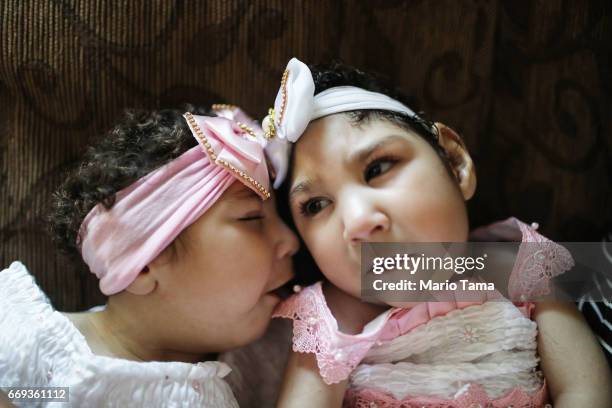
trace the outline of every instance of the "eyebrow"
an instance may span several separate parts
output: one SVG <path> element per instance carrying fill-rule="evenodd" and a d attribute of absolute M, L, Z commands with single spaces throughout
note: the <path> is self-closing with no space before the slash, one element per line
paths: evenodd
<path fill-rule="evenodd" d="M 350 153 L 347 157 L 347 163 L 360 162 L 364 161 L 375 151 L 385 146 L 393 143 L 399 141 L 405 142 L 409 142 L 406 138 L 396 134 L 392 134 L 387 136 L 380 140 L 373 142 L 358 149 Z"/>
<path fill-rule="evenodd" d="M 369 144 L 349 154 L 347 158 L 347 163 L 365 161 L 374 151 L 388 145 L 398 141 L 409 142 L 406 138 L 396 134 L 391 134 L 382 139 Z M 300 193 L 307 193 L 311 191 L 314 183 L 311 179 L 307 179 L 298 183 L 293 187 L 291 189 L 289 193 L 289 200 L 290 202 L 294 200 L 296 195 Z"/>
<path fill-rule="evenodd" d="M 289 200 L 290 202 L 295 199 L 295 196 L 300 193 L 303 193 L 311 191 L 312 181 L 308 179 L 298 183 L 293 187 L 291 189 L 289 193 Z"/>

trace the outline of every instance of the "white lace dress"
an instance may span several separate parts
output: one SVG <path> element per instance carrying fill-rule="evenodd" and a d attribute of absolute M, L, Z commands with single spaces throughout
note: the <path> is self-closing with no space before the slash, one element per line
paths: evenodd
<path fill-rule="evenodd" d="M 19 262 L 13 262 L 10 267 L 0 272 L 0 387 L 69 387 L 69 403 L 47 403 L 51 406 L 103 407 L 238 407 L 230 386 L 223 379 L 231 370 L 228 365 L 220 362 L 206 362 L 195 364 L 176 362 L 138 362 L 96 355 L 92 353 L 85 339 L 69 319 L 54 309 L 23 264 Z M 27 402 L 20 406 L 46 406 L 43 402 Z"/>

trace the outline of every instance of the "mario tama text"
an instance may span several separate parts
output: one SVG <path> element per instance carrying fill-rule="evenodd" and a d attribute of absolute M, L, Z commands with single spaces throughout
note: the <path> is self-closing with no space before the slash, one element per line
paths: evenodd
<path fill-rule="evenodd" d="M 441 282 L 435 281 L 431 279 L 425 280 L 420 279 L 415 281 L 409 280 L 403 280 L 391 282 L 387 282 L 381 279 L 375 279 L 372 284 L 372 288 L 376 291 L 455 291 L 459 290 L 464 291 L 496 291 L 494 282 L 474 282 L 467 279 L 461 279 L 457 282 L 452 282 L 448 280 Z"/>

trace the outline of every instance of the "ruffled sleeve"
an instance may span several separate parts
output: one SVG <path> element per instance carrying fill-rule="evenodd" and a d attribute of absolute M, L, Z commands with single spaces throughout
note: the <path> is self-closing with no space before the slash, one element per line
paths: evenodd
<path fill-rule="evenodd" d="M 509 282 L 509 293 L 512 300 L 523 301 L 527 299 L 535 299 L 550 293 L 550 281 L 555 277 L 573 268 L 575 264 L 570 252 L 564 247 L 537 233 L 535 229 L 516 219 L 512 219 L 519 224 L 522 235 L 522 241 Z M 533 246 L 523 245 L 526 243 L 539 243 L 535 252 Z"/>
<path fill-rule="evenodd" d="M 0 272 L 0 384 L 7 386 L 29 385 L 34 386 L 48 386 L 52 373 L 53 361 L 52 356 L 48 356 L 45 347 L 40 346 L 49 342 L 42 334 L 43 327 L 50 324 L 54 312 L 47 299 L 34 282 L 33 278 L 21 262 L 13 262 L 9 267 Z M 52 325 L 51 328 L 61 331 L 61 328 Z"/>
<path fill-rule="evenodd" d="M 229 386 L 223 378 L 227 376 L 231 370 L 226 364 L 214 361 L 195 364 L 175 362 L 135 362 L 112 358 L 97 356 L 88 364 L 84 364 L 79 370 L 79 378 L 77 383 L 71 387 L 71 398 L 79 402 L 79 406 L 96 406 L 121 407 L 125 406 L 144 407 L 180 407 L 184 406 L 237 408 L 238 404 Z"/>
<path fill-rule="evenodd" d="M 298 352 L 315 354 L 319 371 L 324 381 L 328 384 L 336 383 L 346 379 L 380 337 L 386 323 L 394 311 L 393 309 L 388 310 L 366 325 L 361 333 L 356 335 L 349 335 L 340 332 L 336 321 L 326 303 L 322 290 L 321 281 L 311 286 L 305 288 L 299 293 L 294 295 L 278 306 L 273 316 L 293 319 L 293 351 Z"/>
<path fill-rule="evenodd" d="M 534 223 L 529 225 L 513 217 L 477 229 L 472 232 L 471 238 L 486 241 L 521 241 L 508 284 L 508 293 L 512 301 L 523 302 L 536 299 L 550 293 L 550 281 L 555 277 L 571 269 L 574 265 L 574 261 L 569 251 L 564 247 L 550 240 L 537 232 L 538 224 Z"/>

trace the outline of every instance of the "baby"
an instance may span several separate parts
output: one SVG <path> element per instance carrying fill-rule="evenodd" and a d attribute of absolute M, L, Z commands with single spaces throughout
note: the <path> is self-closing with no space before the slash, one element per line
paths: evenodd
<path fill-rule="evenodd" d="M 242 346 L 262 336 L 280 299 L 277 289 L 292 277 L 291 257 L 297 249 L 297 238 L 276 214 L 263 147 L 266 143 L 262 130 L 237 107 L 222 105 L 213 112 L 192 108 L 186 113 L 177 110 L 133 111 L 87 152 L 79 167 L 70 174 L 54 197 L 51 219 L 53 235 L 65 250 L 84 260 L 100 281 L 100 289 L 109 299 L 102 312 L 62 313 L 55 310 L 23 264 L 16 261 L 0 272 L 0 387 L 68 387 L 53 395 L 68 398 L 71 406 L 88 407 L 110 406 L 125 407 L 238 407 L 237 401 L 225 379 L 230 371 L 229 365 L 215 360 L 218 353 Z M 18 403 L 46 405 L 45 400 L 25 401 L 7 390 L 8 397 Z"/>
<path fill-rule="evenodd" d="M 277 171 L 276 188 L 287 178 L 288 201 L 295 226 L 325 278 L 295 295 L 278 308 L 275 315 L 294 319 L 293 351 L 315 354 L 316 362 L 292 354 L 287 370 L 301 372 L 306 385 L 299 394 L 284 392 L 283 399 L 308 394 L 307 386 L 313 387 L 312 395 L 329 405 L 366 407 L 542 407 L 551 402 L 557 407 L 610 407 L 610 372 L 593 336 L 574 306 L 559 303 L 515 304 L 508 301 L 419 303 L 400 308 L 360 301 L 360 247 L 363 242 L 463 242 L 469 239 L 465 201 L 471 198 L 477 185 L 474 165 L 461 138 L 451 128 L 426 121 L 401 102 L 405 98 L 389 90 L 363 72 L 339 65 L 312 72 L 301 62 L 293 58 L 285 71 L 275 104 L 262 126 L 275 141 L 266 148 Z M 499 230 L 524 242 L 550 242 L 531 227 L 513 218 L 478 232 L 491 240 Z M 509 290 L 528 299 L 537 292 L 546 292 L 547 281 L 525 282 L 520 270 L 510 280 L 518 283 Z M 572 266 L 571 256 L 556 248 L 563 258 L 549 276 L 553 277 Z M 328 387 L 320 385 L 308 370 L 317 370 Z"/>

